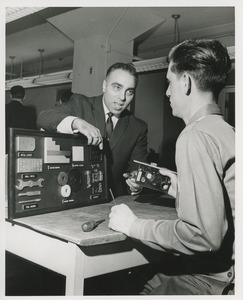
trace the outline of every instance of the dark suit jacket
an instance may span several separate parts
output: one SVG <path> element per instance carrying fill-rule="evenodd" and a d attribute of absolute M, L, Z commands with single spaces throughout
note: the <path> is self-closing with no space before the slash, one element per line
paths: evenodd
<path fill-rule="evenodd" d="M 11 102 L 7 104 L 5 109 L 6 119 L 6 125 L 5 123 L 6 131 L 6 147 L 8 144 L 8 129 L 9 127 L 18 128 L 33 129 L 37 129 L 36 118 L 36 111 L 34 108 L 27 106 L 22 105 L 19 101 L 12 100 Z"/>
<path fill-rule="evenodd" d="M 142 161 L 146 161 L 147 155 L 147 124 L 143 121 L 136 118 L 132 113 L 127 110 L 125 110 L 120 117 L 118 122 L 109 141 L 109 146 L 107 142 L 104 146 L 108 161 L 108 167 L 112 174 L 109 178 L 109 182 L 115 196 L 122 195 L 127 193 L 127 189 L 123 175 L 124 172 L 129 172 L 135 169 L 134 159 Z M 63 104 L 59 107 L 41 112 L 37 121 L 38 125 L 47 130 L 55 131 L 59 123 L 67 116 L 76 116 L 99 128 L 102 136 L 105 136 L 105 116 L 102 101 L 102 95 L 97 97 L 88 97 L 78 94 L 74 94 L 71 99 L 67 104 Z"/>

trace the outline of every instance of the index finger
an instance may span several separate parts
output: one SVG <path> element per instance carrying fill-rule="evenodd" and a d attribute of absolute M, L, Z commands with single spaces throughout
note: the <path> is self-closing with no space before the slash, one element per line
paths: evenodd
<path fill-rule="evenodd" d="M 103 148 L 103 139 L 99 129 L 97 127 L 97 131 L 98 141 L 99 149 L 102 150 Z"/>

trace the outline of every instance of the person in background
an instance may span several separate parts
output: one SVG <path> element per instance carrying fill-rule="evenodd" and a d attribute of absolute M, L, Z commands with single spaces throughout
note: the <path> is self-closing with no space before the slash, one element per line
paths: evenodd
<path fill-rule="evenodd" d="M 143 121 L 137 118 L 127 109 L 134 97 L 138 79 L 134 65 L 130 63 L 116 63 L 107 70 L 106 78 L 103 82 L 103 94 L 95 97 L 89 97 L 79 94 L 73 94 L 69 102 L 57 107 L 43 111 L 39 114 L 37 122 L 40 127 L 46 130 L 67 133 L 79 132 L 87 137 L 89 144 L 98 146 L 103 149 L 107 157 L 108 175 L 109 186 L 115 197 L 129 193 L 135 194 L 141 192 L 141 187 L 132 180 L 127 174 L 135 170 L 136 166 L 133 161 L 134 159 L 142 161 L 146 161 L 147 157 L 147 124 Z"/>
<path fill-rule="evenodd" d="M 109 228 L 121 232 L 134 239 L 139 240 L 153 248 L 180 256 L 182 267 L 179 274 L 167 275 L 163 274 L 163 267 L 145 286 L 141 294 L 150 295 L 154 294 L 171 295 L 216 295 L 228 293 L 233 293 L 234 269 L 234 230 L 235 208 L 235 137 L 234 128 L 224 121 L 217 103 L 218 94 L 224 88 L 231 64 L 227 50 L 219 41 L 203 39 L 201 40 L 187 40 L 172 48 L 169 54 L 169 64 L 167 74 L 169 85 L 166 93 L 169 99 L 173 115 L 182 119 L 186 126 L 176 141 L 176 159 L 177 173 L 161 168 L 160 173 L 164 175 L 170 176 L 172 183 L 168 193 L 175 198 L 176 208 L 178 215 L 177 220 L 162 220 L 142 219 L 136 216 L 127 205 L 123 204 L 112 207 L 110 215 Z"/>
<path fill-rule="evenodd" d="M 68 90 L 64 91 L 61 95 L 60 100 L 59 98 L 56 104 L 56 106 L 61 105 L 64 103 L 67 103 L 70 99 L 73 94 L 71 91 L 72 90 Z"/>
<path fill-rule="evenodd" d="M 12 127 L 15 128 L 33 129 L 36 130 L 37 128 L 36 119 L 37 117 L 35 108 L 28 106 L 24 105 L 25 94 L 25 90 L 22 86 L 18 85 L 11 87 L 10 94 L 11 103 L 6 104 L 5 111 L 6 120 L 5 118 L 6 140 L 6 144 L 8 144 L 8 128 Z"/>

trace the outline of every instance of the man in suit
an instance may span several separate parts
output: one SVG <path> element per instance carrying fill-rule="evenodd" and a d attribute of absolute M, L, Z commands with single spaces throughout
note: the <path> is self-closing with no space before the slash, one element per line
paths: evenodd
<path fill-rule="evenodd" d="M 18 85 L 11 87 L 10 94 L 11 102 L 6 105 L 5 114 L 6 112 L 6 141 L 8 141 L 8 129 L 9 127 L 18 128 L 33 129 L 37 129 L 36 118 L 36 112 L 34 108 L 32 107 L 27 106 L 23 105 L 23 102 L 25 98 L 25 90 L 22 86 Z"/>
<path fill-rule="evenodd" d="M 147 124 L 143 121 L 135 117 L 127 108 L 133 99 L 137 83 L 137 76 L 135 67 L 129 63 L 116 63 L 110 67 L 107 71 L 106 77 L 103 83 L 103 95 L 95 97 L 88 97 L 78 94 L 74 94 L 68 103 L 65 103 L 58 107 L 46 110 L 40 113 L 37 122 L 43 129 L 68 133 L 79 132 L 85 135 L 88 140 L 88 144 L 96 145 L 105 151 L 108 161 L 108 174 L 109 184 L 115 196 L 126 194 L 127 190 L 134 194 L 141 191 L 140 186 L 134 182 L 134 178 L 129 178 L 123 173 L 129 173 L 135 170 L 134 159 L 142 161 L 146 161 L 147 155 Z M 124 177 L 129 188 L 127 189 L 125 182 Z"/>

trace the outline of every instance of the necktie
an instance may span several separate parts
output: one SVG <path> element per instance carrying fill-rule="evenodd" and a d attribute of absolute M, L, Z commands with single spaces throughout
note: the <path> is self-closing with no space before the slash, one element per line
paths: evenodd
<path fill-rule="evenodd" d="M 110 112 L 107 114 L 108 116 L 106 123 L 106 136 L 108 140 L 110 138 L 113 131 L 113 125 L 112 118 L 113 114 Z"/>

